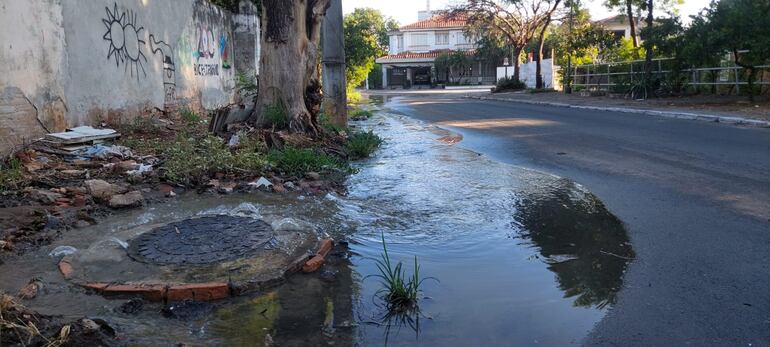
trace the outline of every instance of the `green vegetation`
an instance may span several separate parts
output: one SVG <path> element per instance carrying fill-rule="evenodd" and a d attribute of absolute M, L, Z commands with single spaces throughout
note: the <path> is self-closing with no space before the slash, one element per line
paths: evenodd
<path fill-rule="evenodd" d="M 383 233 L 382 237 L 383 253 L 380 259 L 375 259 L 379 274 L 370 276 L 380 278 L 383 288 L 377 291 L 377 295 L 386 302 L 386 306 L 389 311 L 407 311 L 416 308 L 418 299 L 418 294 L 421 292 L 420 287 L 427 278 L 420 278 L 418 261 L 416 255 L 414 258 L 414 265 L 412 275 L 408 276 L 406 272 L 403 268 L 403 263 L 399 262 L 394 266 L 389 255 Z"/>
<path fill-rule="evenodd" d="M 268 161 L 273 168 L 286 175 L 298 177 L 303 177 L 305 173 L 312 171 L 320 173 L 326 173 L 338 171 L 349 172 L 354 171 L 348 165 L 337 158 L 321 151 L 317 149 L 307 148 L 286 147 L 281 150 L 274 150 L 269 153 L 267 157 Z"/>
<path fill-rule="evenodd" d="M 0 163 L 0 193 L 9 190 L 18 189 L 22 184 L 24 180 L 23 170 L 20 159 L 13 158 Z"/>
<path fill-rule="evenodd" d="M 346 62 L 346 75 L 348 95 L 352 94 L 355 88 L 362 84 L 374 67 L 376 58 L 387 54 L 389 42 L 388 32 L 398 28 L 398 24 L 395 20 L 385 17 L 377 10 L 370 8 L 357 8 L 351 13 L 344 16 L 344 38 Z"/>
<path fill-rule="evenodd" d="M 358 132 L 351 135 L 346 144 L 346 148 L 350 159 L 354 160 L 367 158 L 380 147 L 383 142 L 382 139 L 371 131 L 367 132 Z"/>
<path fill-rule="evenodd" d="M 494 92 L 510 91 L 523 90 L 527 88 L 525 83 L 516 79 L 512 78 L 500 78 L 497 82 Z"/>
<path fill-rule="evenodd" d="M 195 125 L 201 123 L 202 118 L 195 112 L 190 109 L 186 108 L 182 108 L 179 112 L 180 117 L 186 125 Z"/>
<path fill-rule="evenodd" d="M 286 129 L 289 127 L 289 118 L 286 111 L 285 107 L 281 105 L 271 105 L 266 108 L 264 115 L 265 119 L 277 130 Z"/>
<path fill-rule="evenodd" d="M 183 133 L 178 135 L 176 139 L 163 153 L 166 160 L 163 166 L 164 177 L 170 181 L 185 184 L 202 183 L 212 175 L 219 173 L 232 174 L 242 174 L 257 175 L 263 173 L 267 165 L 267 162 L 264 155 L 260 153 L 260 143 L 255 141 L 244 145 L 234 151 L 230 150 L 223 139 L 212 135 L 198 138 Z"/>
<path fill-rule="evenodd" d="M 463 51 L 458 50 L 446 53 L 442 53 L 435 59 L 435 63 L 437 74 L 449 83 L 460 84 L 463 78 L 472 66 L 474 62 L 472 57 Z"/>
<path fill-rule="evenodd" d="M 252 97 L 258 95 L 258 86 L 256 83 L 254 76 L 249 76 L 243 73 L 238 73 L 237 77 L 235 82 L 236 88 L 243 96 L 248 97 Z"/>
<path fill-rule="evenodd" d="M 353 108 L 349 113 L 349 118 L 352 120 L 365 120 L 370 118 L 373 116 L 373 112 L 369 110 L 360 108 Z"/>

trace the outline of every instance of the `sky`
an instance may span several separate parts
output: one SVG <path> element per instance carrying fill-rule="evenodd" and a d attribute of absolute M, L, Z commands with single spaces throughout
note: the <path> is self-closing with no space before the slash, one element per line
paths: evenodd
<path fill-rule="evenodd" d="M 342 0 L 344 13 L 351 13 L 355 8 L 368 7 L 378 9 L 385 15 L 394 18 L 402 25 L 410 24 L 417 21 L 417 11 L 426 9 L 426 0 Z M 689 16 L 698 13 L 700 9 L 708 6 L 710 0 L 684 0 L 684 4 L 678 6 L 684 23 L 689 23 Z M 603 0 L 588 1 L 588 7 L 594 19 L 601 19 L 617 14 L 608 10 L 602 6 Z M 459 0 L 430 0 L 431 5 L 431 9 L 443 9 L 449 4 Z"/>

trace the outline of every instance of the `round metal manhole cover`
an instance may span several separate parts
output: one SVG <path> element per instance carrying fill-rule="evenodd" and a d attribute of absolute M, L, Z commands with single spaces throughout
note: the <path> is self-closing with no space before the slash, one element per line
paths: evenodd
<path fill-rule="evenodd" d="M 185 220 L 168 224 L 152 230 L 139 236 L 131 241 L 128 251 L 130 257 L 140 262 L 164 265 L 185 264 L 206 264 L 223 261 L 233 260 L 253 254 L 266 247 L 273 237 L 273 231 L 270 225 L 263 221 L 251 218 L 230 216 L 213 216 Z"/>

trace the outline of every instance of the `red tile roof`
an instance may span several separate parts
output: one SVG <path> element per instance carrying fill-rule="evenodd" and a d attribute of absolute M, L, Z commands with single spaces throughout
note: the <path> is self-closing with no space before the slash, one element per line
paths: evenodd
<path fill-rule="evenodd" d="M 449 53 L 453 50 L 445 49 L 440 50 L 435 50 L 427 52 L 413 52 L 407 51 L 403 52 L 393 55 L 389 55 L 381 57 L 377 59 L 378 61 L 389 60 L 419 59 L 426 59 L 439 57 L 438 56 L 443 53 Z M 475 50 L 468 50 L 463 52 L 467 55 L 471 55 L 475 54 Z"/>
<path fill-rule="evenodd" d="M 409 30 L 430 29 L 451 28 L 464 27 L 467 21 L 467 17 L 461 15 L 459 16 L 436 15 L 426 20 L 418 21 L 418 22 L 400 27 L 399 30 Z"/>

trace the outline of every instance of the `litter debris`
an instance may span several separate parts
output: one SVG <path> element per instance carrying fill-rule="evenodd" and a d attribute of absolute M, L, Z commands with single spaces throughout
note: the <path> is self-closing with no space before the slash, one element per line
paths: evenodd
<path fill-rule="evenodd" d="M 51 257 L 57 257 L 69 255 L 76 253 L 78 251 L 75 247 L 69 246 L 59 246 L 55 248 L 49 253 L 50 258 Z"/>
<path fill-rule="evenodd" d="M 103 140 L 116 138 L 121 135 L 114 130 L 109 128 L 103 129 L 99 129 L 88 126 L 82 126 L 69 129 L 64 132 L 47 134 L 45 137 L 48 143 L 60 147 L 67 145 L 79 145 L 93 143 L 96 141 L 103 141 Z"/>
<path fill-rule="evenodd" d="M 89 157 L 93 158 L 94 157 L 101 159 L 106 159 L 112 157 L 128 158 L 133 156 L 131 149 L 127 147 L 117 145 L 107 146 L 100 144 L 96 144 L 91 146 L 77 150 L 77 154 L 82 156 Z"/>
<path fill-rule="evenodd" d="M 248 184 L 249 186 L 258 189 L 265 187 L 263 188 L 269 188 L 273 185 L 270 181 L 263 177 L 260 177 L 256 182 L 252 182 Z"/>
<path fill-rule="evenodd" d="M 131 176 L 141 176 L 146 173 L 150 172 L 153 170 L 153 166 L 151 165 L 139 164 L 138 168 L 134 170 L 127 171 L 126 173 Z"/>

